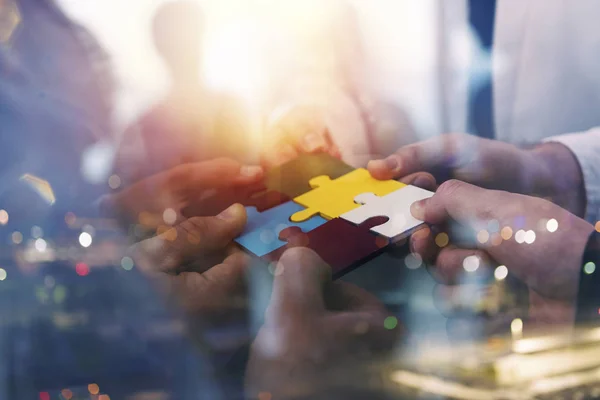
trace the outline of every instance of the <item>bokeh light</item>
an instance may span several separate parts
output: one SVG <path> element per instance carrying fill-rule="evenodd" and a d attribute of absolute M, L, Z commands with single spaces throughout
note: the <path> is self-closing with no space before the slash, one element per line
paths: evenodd
<path fill-rule="evenodd" d="M 494 276 L 497 281 L 502 281 L 507 278 L 508 274 L 508 269 L 506 266 L 502 265 L 501 265 L 497 267 L 494 272 Z"/>
<path fill-rule="evenodd" d="M 71 400 L 73 396 L 73 394 L 71 390 L 67 389 L 63 389 L 61 392 L 62 398 L 63 396 L 65 400 Z"/>
<path fill-rule="evenodd" d="M 134 262 L 132 258 L 128 257 L 123 257 L 121 261 L 121 264 L 122 268 L 128 271 L 132 270 L 134 266 Z"/>
<path fill-rule="evenodd" d="M 595 227 L 596 231 L 600 233 L 600 221 L 598 221 L 597 223 L 596 221 Z"/>
<path fill-rule="evenodd" d="M 523 321 L 519 318 L 515 319 L 511 322 L 511 333 L 515 336 L 521 336 L 521 335 L 523 331 Z"/>
<path fill-rule="evenodd" d="M 511 239 L 513 234 L 513 231 L 511 227 L 507 226 L 501 230 L 501 237 L 505 240 L 507 241 Z"/>
<path fill-rule="evenodd" d="M 530 230 L 525 233 L 525 238 L 524 236 L 525 243 L 529 244 L 533 244 L 534 243 L 536 239 L 536 235 L 534 231 L 532 230 Z"/>
<path fill-rule="evenodd" d="M 84 263 L 77 263 L 75 268 L 76 272 L 79 276 L 85 276 L 89 275 L 90 270 L 88 265 Z"/>
<path fill-rule="evenodd" d="M 77 219 L 75 214 L 71 212 L 67 212 L 65 215 L 65 223 L 69 226 L 73 226 L 76 222 Z"/>
<path fill-rule="evenodd" d="M 38 226 L 33 226 L 31 229 L 31 236 L 35 239 L 41 238 L 44 234 L 43 229 Z"/>
<path fill-rule="evenodd" d="M 436 245 L 441 248 L 446 247 L 449 243 L 449 237 L 447 233 L 442 232 L 437 235 L 435 239 Z"/>
<path fill-rule="evenodd" d="M 7 273 L 5 269 L 1 268 L 0 269 L 0 281 L 2 281 L 6 280 L 7 276 Z"/>
<path fill-rule="evenodd" d="M 90 234 L 86 232 L 82 232 L 79 236 L 79 242 L 82 247 L 87 248 L 91 246 L 93 240 L 91 235 Z"/>
<path fill-rule="evenodd" d="M 18 231 L 16 231 L 12 233 L 11 238 L 12 242 L 17 245 L 22 243 L 23 239 L 23 235 Z"/>
<path fill-rule="evenodd" d="M 50 400 L 51 398 L 49 393 L 47 392 L 40 392 L 39 395 L 39 400 Z"/>
<path fill-rule="evenodd" d="M 523 230 L 518 230 L 515 235 L 515 241 L 520 244 L 523 244 L 525 241 L 526 232 Z"/>
<path fill-rule="evenodd" d="M 174 225 L 177 219 L 177 214 L 174 209 L 168 208 L 163 212 L 163 218 L 164 222 L 168 225 Z"/>
<path fill-rule="evenodd" d="M 423 261 L 420 255 L 415 253 L 410 253 L 405 259 L 405 264 L 408 269 L 415 270 L 421 267 Z"/>
<path fill-rule="evenodd" d="M 501 245 L 503 240 L 502 236 L 498 233 L 494 233 L 492 236 L 491 241 L 491 245 L 493 246 L 497 246 Z"/>
<path fill-rule="evenodd" d="M 463 261 L 463 267 L 465 271 L 470 272 L 474 272 L 478 270 L 480 266 L 480 258 L 477 256 L 474 255 L 466 257 Z"/>
<path fill-rule="evenodd" d="M 596 267 L 595 263 L 591 262 L 589 262 L 584 265 L 584 272 L 589 275 L 593 274 L 595 272 L 596 268 Z"/>
<path fill-rule="evenodd" d="M 258 400 L 272 400 L 272 394 L 269 392 L 260 392 L 258 395 Z"/>
<path fill-rule="evenodd" d="M 91 237 L 95 236 L 96 231 L 94 227 L 88 224 L 87 224 L 82 227 L 82 231 L 88 233 Z"/>
<path fill-rule="evenodd" d="M 477 237 L 477 241 L 481 244 L 485 244 L 489 241 L 490 237 L 490 235 L 488 231 L 486 230 L 482 230 L 478 232 Z"/>
<path fill-rule="evenodd" d="M 47 247 L 47 243 L 44 239 L 40 238 L 34 242 L 34 246 L 37 251 L 42 252 L 46 251 Z"/>
<path fill-rule="evenodd" d="M 115 190 L 119 188 L 121 188 L 120 187 L 122 183 L 121 178 L 117 175 L 111 175 L 108 180 L 108 184 L 111 189 Z"/>
<path fill-rule="evenodd" d="M 9 215 L 7 211 L 3 209 L 1 209 L 0 212 L 0 225 L 4 225 L 8 224 L 9 219 Z"/>
<path fill-rule="evenodd" d="M 546 224 L 546 228 L 549 232 L 553 233 L 557 231 L 559 226 L 558 221 L 555 219 L 550 219 Z"/>
<path fill-rule="evenodd" d="M 100 390 L 98 385 L 94 383 L 88 385 L 88 390 L 92 395 L 96 395 L 98 394 Z"/>
<path fill-rule="evenodd" d="M 385 329 L 391 330 L 395 329 L 398 325 L 398 321 L 396 317 L 392 316 L 388 316 L 384 321 L 384 325 Z"/>

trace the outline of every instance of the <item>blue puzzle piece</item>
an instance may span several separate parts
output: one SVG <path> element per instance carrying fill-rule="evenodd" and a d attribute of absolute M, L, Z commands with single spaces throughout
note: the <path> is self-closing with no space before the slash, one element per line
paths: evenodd
<path fill-rule="evenodd" d="M 319 216 L 315 216 L 305 221 L 299 223 L 291 222 L 290 217 L 297 212 L 305 208 L 293 202 L 288 202 L 279 206 L 266 210 L 261 213 L 257 211 L 254 207 L 246 207 L 248 218 L 246 227 L 244 231 L 235 241 L 249 251 L 259 257 L 261 257 L 287 244 L 286 242 L 279 240 L 279 233 L 283 230 L 290 227 L 298 227 L 304 232 L 308 232 L 326 223 L 325 219 Z"/>

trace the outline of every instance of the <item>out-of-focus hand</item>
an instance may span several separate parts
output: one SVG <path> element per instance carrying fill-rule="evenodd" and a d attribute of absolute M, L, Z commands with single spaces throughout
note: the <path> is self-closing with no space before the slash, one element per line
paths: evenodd
<path fill-rule="evenodd" d="M 285 253 L 276 267 L 272 297 L 266 313 L 265 324 L 260 331 L 253 345 L 247 371 L 246 384 L 249 398 L 260 398 L 259 393 L 269 393 L 273 399 L 297 398 L 321 398 L 315 395 L 330 388 L 365 382 L 366 374 L 352 375 L 364 367 L 364 362 L 384 353 L 392 347 L 399 331 L 398 327 L 389 330 L 384 327 L 386 312 L 377 299 L 357 287 L 341 282 L 331 283 L 331 269 L 313 252 L 303 248 L 294 248 Z"/>
<path fill-rule="evenodd" d="M 460 181 L 450 180 L 441 185 L 436 194 L 431 198 L 414 204 L 411 211 L 414 216 L 434 226 L 417 232 L 411 239 L 412 249 L 426 261 L 435 264 L 435 275 L 450 283 L 456 283 L 458 275 L 489 266 L 505 265 L 508 271 L 527 285 L 530 290 L 530 315 L 533 319 L 556 318 L 563 321 L 573 318 L 573 307 L 578 289 L 581 258 L 589 236 L 594 229 L 592 225 L 547 200 L 500 191 L 486 190 Z M 551 310 L 555 315 L 547 315 Z"/>
<path fill-rule="evenodd" d="M 335 157 L 341 157 L 341 153 L 331 138 L 322 111 L 315 107 L 303 106 L 291 109 L 273 122 L 267 127 L 266 140 L 262 156 L 262 163 L 267 167 L 273 167 L 284 163 L 296 157 L 302 153 L 312 153 L 325 152 Z"/>
<path fill-rule="evenodd" d="M 260 182 L 263 176 L 263 168 L 256 166 L 244 166 L 236 161 L 224 158 L 199 163 L 185 164 L 144 179 L 116 193 L 104 197 L 101 201 L 101 208 L 105 214 L 116 216 L 124 223 L 139 222 L 147 228 L 155 228 L 162 225 L 171 225 L 184 220 L 183 212 L 186 208 L 194 206 L 203 199 L 221 189 L 228 189 L 236 185 L 251 185 Z M 205 215 L 213 215 L 225 208 L 230 204 L 217 204 L 222 208 L 213 213 L 208 209 Z"/>
<path fill-rule="evenodd" d="M 206 316 L 222 314 L 240 307 L 245 294 L 245 269 L 249 258 L 231 242 L 243 231 L 246 221 L 245 208 L 239 204 L 235 204 L 216 217 L 196 217 L 185 220 L 162 234 L 137 243 L 130 248 L 130 253 L 139 269 L 155 283 L 160 291 L 170 300 L 191 314 L 201 313 Z"/>
<path fill-rule="evenodd" d="M 582 217 L 585 212 L 586 200 L 582 174 L 577 160 L 568 148 L 561 144 L 551 143 L 541 145 L 531 150 L 521 149 L 511 144 L 464 134 L 449 134 L 400 148 L 396 153 L 383 160 L 370 161 L 369 170 L 376 179 L 384 179 L 399 178 L 420 171 L 426 171 L 432 173 L 440 184 L 449 179 L 458 179 L 481 187 L 537 196 L 546 198 L 577 215 Z"/>

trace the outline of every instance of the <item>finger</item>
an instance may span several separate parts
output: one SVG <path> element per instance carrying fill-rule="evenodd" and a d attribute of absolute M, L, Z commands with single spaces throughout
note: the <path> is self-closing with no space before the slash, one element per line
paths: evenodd
<path fill-rule="evenodd" d="M 292 248 L 284 253 L 276 267 L 271 301 L 268 312 L 269 316 L 274 319 L 285 318 L 292 318 L 296 315 L 324 311 L 325 307 L 323 290 L 326 283 L 331 281 L 331 269 L 316 253 L 305 248 Z"/>
<path fill-rule="evenodd" d="M 321 131 L 319 132 L 311 132 L 299 138 L 291 138 L 295 143 L 297 148 L 301 151 L 305 153 L 316 153 L 326 151 L 329 149 L 327 141 L 325 137 L 326 131 Z"/>
<path fill-rule="evenodd" d="M 280 143 L 275 146 L 271 146 L 266 148 L 262 153 L 261 158 L 261 164 L 266 168 L 272 168 L 283 164 L 287 162 L 292 160 L 298 156 L 298 152 L 293 146 L 288 143 Z"/>
<path fill-rule="evenodd" d="M 421 259 L 427 263 L 433 262 L 437 257 L 441 247 L 437 245 L 434 234 L 429 227 L 425 227 L 413 233 L 413 234 L 410 238 L 410 247 L 412 252 L 418 254 L 421 258 Z"/>
<path fill-rule="evenodd" d="M 212 188 L 227 187 L 233 184 L 251 184 L 260 181 L 264 174 L 262 167 L 250 165 L 243 165 L 232 159 L 222 158 L 212 160 L 203 162 L 186 164 L 174 168 L 170 180 L 170 184 L 184 184 L 188 187 L 207 188 Z"/>
<path fill-rule="evenodd" d="M 377 297 L 357 286 L 346 282 L 335 282 L 327 287 L 325 295 L 326 306 L 328 310 L 337 311 L 346 311 L 363 312 L 376 310 L 381 312 L 384 308 L 381 302 Z"/>
<path fill-rule="evenodd" d="M 435 177 L 429 173 L 425 172 L 419 172 L 417 173 L 411 174 L 400 179 L 400 182 L 410 185 L 416 186 L 426 190 L 435 191 L 437 188 L 437 183 Z"/>
<path fill-rule="evenodd" d="M 423 171 L 434 173 L 435 170 L 450 168 L 462 164 L 464 156 L 468 153 L 465 148 L 467 142 L 475 143 L 477 139 L 468 135 L 448 134 L 450 135 L 444 135 L 414 144 L 402 147 L 394 154 L 382 160 L 375 160 L 369 163 L 368 168 L 375 178 L 384 180 L 397 178 L 418 172 Z"/>
<path fill-rule="evenodd" d="M 245 273 L 250 259 L 244 254 L 238 253 L 227 258 L 220 264 L 214 266 L 203 273 L 193 272 L 184 272 L 174 276 L 166 275 L 165 282 L 168 286 L 168 295 L 188 312 L 208 312 L 212 313 L 230 311 L 237 309 L 243 309 L 245 305 Z"/>
<path fill-rule="evenodd" d="M 402 333 L 402 328 L 393 316 L 394 324 L 386 323 L 386 319 L 391 316 L 383 310 L 381 311 L 345 312 L 333 314 L 323 321 L 327 325 L 326 329 L 332 343 L 345 354 L 349 356 L 368 357 L 378 354 L 388 354 L 395 344 Z"/>
<path fill-rule="evenodd" d="M 243 231 L 246 221 L 246 213 L 244 207 L 239 204 L 235 204 L 215 217 L 197 217 L 186 220 L 180 224 L 157 236 L 139 243 L 135 248 L 135 253 L 140 257 L 146 259 L 146 264 L 151 269 L 166 273 L 173 274 L 180 272 L 188 264 L 196 260 L 201 260 L 210 265 L 210 257 L 227 249 L 232 241 L 236 237 Z"/>
<path fill-rule="evenodd" d="M 483 271 L 492 265 L 491 260 L 485 251 L 478 249 L 464 249 L 453 246 L 449 246 L 440 250 L 433 269 L 435 272 L 436 278 L 441 279 L 443 283 L 454 284 L 460 282 L 461 277 Z"/>
<path fill-rule="evenodd" d="M 484 189 L 456 180 L 451 180 L 442 184 L 435 193 L 433 197 L 414 203 L 411 207 L 411 212 L 414 217 L 430 224 L 440 225 L 452 220 L 458 221 L 463 224 L 472 222 L 478 220 L 487 220 L 494 219 L 496 209 L 492 206 L 499 200 L 497 198 L 501 192 L 492 191 Z"/>

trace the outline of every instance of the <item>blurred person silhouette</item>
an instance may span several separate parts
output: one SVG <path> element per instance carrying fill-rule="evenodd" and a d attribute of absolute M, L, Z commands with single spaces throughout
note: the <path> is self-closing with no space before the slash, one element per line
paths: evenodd
<path fill-rule="evenodd" d="M 107 56 L 87 30 L 69 20 L 54 2 L 49 0 L 19 0 L 7 2 L 2 8 L 5 13 L 14 4 L 19 16 L 9 39 L 0 45 L 0 127 L 0 174 L 3 184 L 0 190 L 0 206 L 12 212 L 12 227 L 30 229 L 32 219 L 42 225 L 45 217 L 63 220 L 65 212 L 85 209 L 103 192 L 103 187 L 87 181 L 81 172 L 82 158 L 85 150 L 102 140 L 109 139 L 112 131 L 112 98 L 113 80 Z M 50 205 L 20 179 L 25 174 L 32 174 L 48 182 L 58 200 Z"/>
<path fill-rule="evenodd" d="M 386 154 L 389 150 L 417 140 L 410 118 L 404 110 L 383 96 L 377 96 L 369 76 L 368 45 L 361 34 L 362 26 L 355 6 L 346 0 L 336 0 L 325 3 L 313 0 L 300 2 L 285 1 L 270 5 L 272 28 L 275 32 L 272 37 L 277 38 L 270 64 L 271 92 L 266 106 L 265 143 L 262 154 L 263 164 L 267 166 L 278 165 L 304 152 L 327 152 L 353 165 L 363 164 L 377 154 Z"/>
<path fill-rule="evenodd" d="M 433 99 L 427 109 L 419 109 L 431 122 L 428 129 L 417 131 L 417 136 L 430 140 L 401 148 L 387 159 L 378 160 L 370 165 L 371 173 L 381 179 L 399 177 L 424 170 L 434 173 L 440 182 L 452 177 L 493 189 L 501 189 L 546 197 L 591 222 L 600 220 L 600 147 L 600 118 L 596 110 L 600 104 L 600 81 L 594 73 L 599 64 L 593 50 L 600 37 L 593 17 L 600 9 L 600 4 L 593 0 L 584 0 L 572 3 L 550 3 L 538 0 L 520 2 L 485 0 L 459 0 L 437 3 L 433 9 L 412 5 L 403 16 L 398 12 L 396 24 L 404 18 L 416 18 L 424 36 L 422 45 L 416 46 L 420 54 L 431 54 L 433 58 L 403 56 L 402 63 L 416 71 L 430 71 L 425 75 L 413 74 L 408 77 L 426 78 L 422 86 L 435 81 Z M 280 163 L 302 151 L 309 151 L 316 147 L 334 153 L 341 148 L 349 149 L 341 157 L 357 166 L 366 164 L 368 157 L 356 158 L 356 154 L 374 154 L 375 138 L 369 136 L 367 130 L 356 131 L 351 135 L 332 135 L 331 123 L 326 116 L 336 111 L 341 102 L 352 103 L 366 90 L 351 80 L 352 90 L 344 90 L 344 82 L 327 79 L 328 93 L 339 93 L 344 100 L 325 102 L 308 86 L 300 89 L 302 102 L 296 101 L 298 94 L 288 94 L 277 101 L 287 109 L 275 115 L 295 115 L 293 125 L 308 127 L 289 139 L 286 118 L 275 118 L 270 130 L 275 133 L 275 142 L 281 141 L 289 145 L 271 149 L 268 159 Z M 360 40 L 368 24 L 375 32 L 388 7 L 373 3 L 354 5 L 366 11 L 359 14 L 359 32 L 343 39 L 350 42 Z M 342 119 L 364 125 L 372 115 L 358 107 L 346 107 Z M 293 71 L 292 84 L 316 75 L 312 69 L 305 67 Z M 421 39 L 408 35 L 396 39 L 400 44 Z M 364 48 L 380 50 L 384 43 L 374 42 Z M 389 91 L 389 82 L 378 82 L 381 92 Z M 351 60 L 361 63 L 365 60 L 354 53 Z M 559 36 L 554 26 L 566 27 Z M 384 70 L 372 63 L 370 71 Z M 398 78 L 396 91 L 404 91 Z M 370 73 L 370 77 L 377 83 L 377 73 Z M 393 151 L 393 145 L 384 149 L 390 155 Z M 353 89 L 359 96 L 351 96 Z"/>
<path fill-rule="evenodd" d="M 217 157 L 228 157 L 243 161 L 250 159 L 249 148 L 249 120 L 244 106 L 233 97 L 213 91 L 202 81 L 202 61 L 204 29 L 203 14 L 199 4 L 189 1 L 172 1 L 160 6 L 155 15 L 152 26 L 152 33 L 156 50 L 164 62 L 171 77 L 171 86 L 167 95 L 162 101 L 144 114 L 125 132 L 117 158 L 115 168 L 118 175 L 129 183 L 182 164 L 207 160 Z"/>
<path fill-rule="evenodd" d="M 75 264 L 91 256 L 97 263 L 116 255 L 104 248 L 117 248 L 122 237 L 118 233 L 106 239 L 98 226 L 89 254 L 76 240 L 80 232 L 66 224 L 65 214 L 72 211 L 79 220 L 98 217 L 94 201 L 106 191 L 106 184 L 98 185 L 88 182 L 82 173 L 82 157 L 86 150 L 100 140 L 110 140 L 112 129 L 112 90 L 114 86 L 107 56 L 93 36 L 82 26 L 69 19 L 54 0 L 15 0 L 1 3 L 0 13 L 12 8 L 18 11 L 17 23 L 7 41 L 0 44 L 0 207 L 9 216 L 8 223 L 3 219 L 0 229 L 2 240 L 1 263 L 6 276 L 0 291 L 1 303 L 11 305 L 2 309 L 0 333 L 0 398 L 49 398 L 65 388 L 86 385 L 96 379 L 106 379 L 105 390 L 112 385 L 113 395 L 120 399 L 149 388 L 169 390 L 179 399 L 186 390 L 192 390 L 197 399 L 198 374 L 189 382 L 185 373 L 173 379 L 172 373 L 185 363 L 188 371 L 192 353 L 177 333 L 154 342 L 146 335 L 156 333 L 158 327 L 171 326 L 176 319 L 137 273 L 123 274 L 123 269 L 108 264 L 100 273 L 86 269 L 87 278 L 76 272 Z M 20 177 L 29 173 L 45 180 L 52 189 L 54 199 L 45 199 Z M 36 255 L 58 260 L 53 263 L 30 261 L 25 255 L 33 251 Z M 10 247 L 6 244 L 16 229 L 24 242 Z M 130 378 L 126 382 L 120 381 L 122 374 L 113 369 L 115 365 L 122 366 Z M 133 299 L 145 308 L 133 310 L 127 307 Z M 87 322 L 61 324 L 57 317 Z M 172 349 L 168 357 L 160 352 L 160 344 Z M 33 248 L 34 239 L 40 237 L 44 247 Z M 69 257 L 60 254 L 68 248 L 78 253 Z M 118 328 L 107 335 L 100 331 L 107 327 Z M 38 226 L 40 233 L 28 235 L 33 226 Z M 25 274 L 17 265 L 31 265 Z M 56 290 L 61 283 L 64 291 L 59 297 Z M 86 358 L 92 363 L 81 363 L 82 357 Z M 64 276 L 73 281 L 60 282 Z M 89 345 L 98 352 L 89 353 Z"/>

